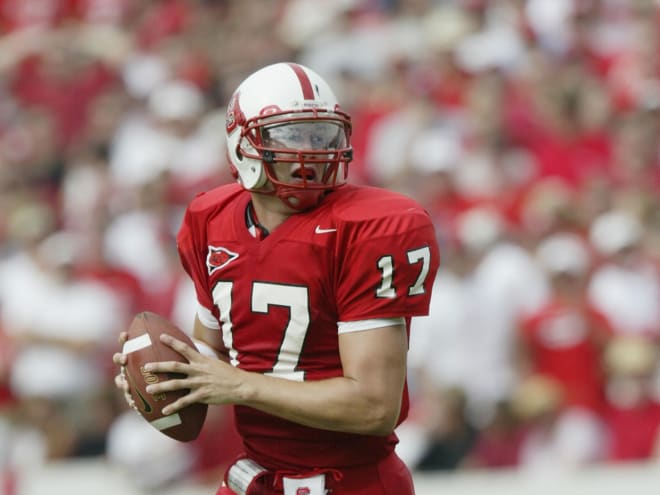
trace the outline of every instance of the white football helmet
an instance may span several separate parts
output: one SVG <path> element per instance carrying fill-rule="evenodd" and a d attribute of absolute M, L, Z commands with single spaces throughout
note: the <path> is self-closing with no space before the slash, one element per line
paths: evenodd
<path fill-rule="evenodd" d="M 351 125 L 349 115 L 340 110 L 335 95 L 329 86 L 318 74 L 306 67 L 293 63 L 277 63 L 262 68 L 245 79 L 234 92 L 227 109 L 226 124 L 227 151 L 234 176 L 249 191 L 275 195 L 287 205 L 297 210 L 304 210 L 316 205 L 324 193 L 345 183 L 352 152 L 350 143 Z"/>

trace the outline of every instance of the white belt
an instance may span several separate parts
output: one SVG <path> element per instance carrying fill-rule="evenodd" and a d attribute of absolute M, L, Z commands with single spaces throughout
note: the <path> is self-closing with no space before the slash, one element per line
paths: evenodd
<path fill-rule="evenodd" d="M 229 469 L 226 476 L 226 482 L 229 488 L 238 495 L 249 495 L 248 490 L 256 479 L 267 472 L 267 470 L 251 459 L 243 458 L 234 463 Z"/>

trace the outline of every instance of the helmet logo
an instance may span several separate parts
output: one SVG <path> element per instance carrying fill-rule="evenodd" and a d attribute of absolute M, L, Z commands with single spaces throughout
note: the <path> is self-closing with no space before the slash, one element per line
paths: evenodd
<path fill-rule="evenodd" d="M 242 125 L 245 120 L 245 118 L 239 104 L 239 100 L 240 92 L 236 91 L 232 97 L 227 107 L 226 120 L 226 131 L 228 135 L 235 130 L 238 125 Z"/>
<path fill-rule="evenodd" d="M 208 252 L 206 262 L 208 273 L 210 275 L 216 271 L 224 267 L 234 260 L 238 258 L 239 255 L 223 247 L 217 247 L 208 245 Z"/>
<path fill-rule="evenodd" d="M 281 109 L 276 105 L 269 105 L 265 107 L 259 112 L 260 117 L 261 116 L 266 116 L 275 114 L 281 111 Z"/>

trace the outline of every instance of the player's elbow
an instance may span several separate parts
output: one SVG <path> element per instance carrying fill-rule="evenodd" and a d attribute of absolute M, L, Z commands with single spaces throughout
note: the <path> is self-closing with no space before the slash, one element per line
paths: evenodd
<path fill-rule="evenodd" d="M 364 429 L 362 433 L 370 435 L 383 436 L 391 434 L 395 428 L 398 422 L 400 412 L 400 408 L 398 404 L 391 404 L 382 403 L 378 404 L 372 404 L 369 410 L 368 420 L 361 423 Z"/>
<path fill-rule="evenodd" d="M 364 433 L 369 435 L 380 436 L 386 436 L 392 433 L 397 423 L 396 419 L 391 421 L 391 417 L 386 417 L 388 418 L 383 418 L 372 421 L 369 428 Z"/>

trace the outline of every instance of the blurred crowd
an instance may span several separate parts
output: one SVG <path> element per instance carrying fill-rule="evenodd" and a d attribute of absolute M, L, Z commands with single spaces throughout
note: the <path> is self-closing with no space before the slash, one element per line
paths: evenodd
<path fill-rule="evenodd" d="M 429 316 L 413 321 L 409 360 L 412 407 L 409 421 L 400 428 L 400 453 L 415 471 L 512 468 L 549 470 L 607 462 L 660 459 L 660 4 L 657 0 L 209 0 L 0 0 L 0 471 L 20 471 L 22 465 L 87 456 L 104 456 L 129 470 L 147 488 L 187 476 L 212 482 L 238 449 L 228 410 L 215 408 L 200 439 L 187 445 L 169 441 L 129 410 L 114 388 L 111 358 L 119 333 L 141 309 L 159 312 L 189 331 L 196 306 L 190 285 L 177 260 L 175 237 L 185 205 L 196 193 L 232 179 L 225 159 L 224 105 L 237 83 L 259 66 L 288 59 L 311 66 L 330 82 L 354 121 L 351 181 L 399 190 L 419 200 L 435 219 L 442 256 Z"/>

